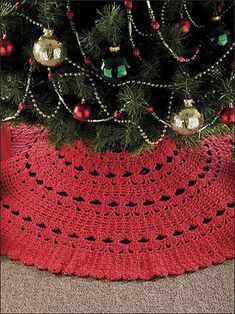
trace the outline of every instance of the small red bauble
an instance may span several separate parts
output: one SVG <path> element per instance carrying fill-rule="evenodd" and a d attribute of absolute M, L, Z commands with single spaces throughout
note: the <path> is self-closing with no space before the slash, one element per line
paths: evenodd
<path fill-rule="evenodd" d="M 120 112 L 119 111 L 115 111 L 113 114 L 114 119 L 119 119 L 120 115 Z"/>
<path fill-rule="evenodd" d="M 50 72 L 48 74 L 48 78 L 50 81 L 53 77 L 53 74 L 54 73 Z"/>
<path fill-rule="evenodd" d="M 178 62 L 183 63 L 185 62 L 185 58 L 183 56 L 179 56 L 177 59 Z"/>
<path fill-rule="evenodd" d="M 67 10 L 66 15 L 69 20 L 73 20 L 74 18 L 74 13 L 72 11 L 68 11 Z"/>
<path fill-rule="evenodd" d="M 152 29 L 156 31 L 160 28 L 160 24 L 155 20 L 153 21 L 152 21 L 151 25 Z"/>
<path fill-rule="evenodd" d="M 223 9 L 223 5 L 218 5 L 217 7 L 217 11 L 220 15 L 222 13 L 224 8 Z"/>
<path fill-rule="evenodd" d="M 18 105 L 18 109 L 22 111 L 26 109 L 26 106 L 24 102 L 20 102 Z"/>
<path fill-rule="evenodd" d="M 91 106 L 87 104 L 83 101 L 80 103 L 75 105 L 74 109 L 73 110 L 73 117 L 77 120 L 82 121 L 86 121 L 90 118 L 92 109 L 91 110 Z"/>
<path fill-rule="evenodd" d="M 125 3 L 125 8 L 130 10 L 131 8 L 132 10 L 132 1 L 130 0 L 125 0 L 124 5 Z"/>
<path fill-rule="evenodd" d="M 133 56 L 135 57 L 139 57 L 140 55 L 140 50 L 139 49 L 135 47 L 133 50 Z"/>
<path fill-rule="evenodd" d="M 31 57 L 30 57 L 28 62 L 30 66 L 33 66 L 34 62 L 34 59 Z"/>
<path fill-rule="evenodd" d="M 4 34 L 2 38 L 0 38 L 0 56 L 5 57 L 9 56 L 13 53 L 14 49 L 14 46 L 12 42 L 8 40 L 7 36 L 5 35 Z"/>
<path fill-rule="evenodd" d="M 89 57 L 85 56 L 84 59 L 84 63 L 87 65 L 91 65 L 92 63 L 92 61 Z"/>
<path fill-rule="evenodd" d="M 21 9 L 22 8 L 22 4 L 19 0 L 18 2 L 16 2 L 14 6 L 15 6 L 16 9 Z"/>
<path fill-rule="evenodd" d="M 191 28 L 191 24 L 190 21 L 185 18 L 181 18 L 181 19 L 178 24 L 178 25 L 181 29 L 183 33 L 187 33 L 189 32 Z"/>
<path fill-rule="evenodd" d="M 154 111 L 154 110 L 153 106 L 149 105 L 148 104 L 147 111 L 149 113 L 153 113 Z"/>
<path fill-rule="evenodd" d="M 234 73 L 235 71 L 235 60 L 233 60 L 230 65 L 231 67 L 231 69 Z"/>
<path fill-rule="evenodd" d="M 223 109 L 222 110 L 220 113 L 220 118 L 222 123 L 228 125 L 233 125 L 235 121 L 235 109 L 233 105 L 230 106 Z"/>

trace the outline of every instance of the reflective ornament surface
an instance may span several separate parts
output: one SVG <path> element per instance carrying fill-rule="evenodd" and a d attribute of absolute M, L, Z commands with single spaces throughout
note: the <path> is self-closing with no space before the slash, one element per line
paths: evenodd
<path fill-rule="evenodd" d="M 56 37 L 53 34 L 53 30 L 51 29 L 44 29 L 43 31 L 44 33 L 35 43 L 33 47 L 33 54 L 36 60 L 36 61 L 45 66 L 50 67 L 55 67 L 62 63 L 65 59 L 66 55 L 66 51 L 65 47 L 62 42 L 58 41 Z"/>
<path fill-rule="evenodd" d="M 172 128 L 177 134 L 185 136 L 190 136 L 196 134 L 198 131 L 202 126 L 204 121 L 204 117 L 203 116 L 192 104 L 194 102 L 193 99 L 185 99 L 183 108 L 177 113 L 173 113 L 170 122 L 170 124 Z"/>

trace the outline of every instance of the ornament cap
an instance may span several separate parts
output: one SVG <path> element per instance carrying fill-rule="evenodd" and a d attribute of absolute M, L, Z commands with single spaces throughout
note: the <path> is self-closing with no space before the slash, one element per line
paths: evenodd
<path fill-rule="evenodd" d="M 193 107 L 194 101 L 194 100 L 190 98 L 191 99 L 187 98 L 185 99 L 184 100 L 184 106 L 187 108 Z"/>
<path fill-rule="evenodd" d="M 211 21 L 217 21 L 221 20 L 221 16 L 219 15 L 215 16 L 213 16 L 211 17 Z"/>
<path fill-rule="evenodd" d="M 44 28 L 43 31 L 45 37 L 52 37 L 54 33 L 54 30 L 49 28 Z"/>
<path fill-rule="evenodd" d="M 109 48 L 110 52 L 119 52 L 120 50 L 120 46 L 110 46 Z"/>

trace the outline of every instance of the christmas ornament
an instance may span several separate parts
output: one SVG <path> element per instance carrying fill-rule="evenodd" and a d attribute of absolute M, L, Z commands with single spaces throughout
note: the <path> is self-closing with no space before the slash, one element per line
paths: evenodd
<path fill-rule="evenodd" d="M 134 47 L 132 52 L 134 57 L 139 57 L 140 55 L 140 50 L 139 49 L 135 47 L 135 49 Z"/>
<path fill-rule="evenodd" d="M 88 103 L 87 105 L 84 99 L 82 99 L 81 103 L 75 105 L 74 109 L 73 110 L 73 117 L 77 120 L 82 121 L 86 121 L 90 118 L 92 109 L 91 108 L 91 107 Z"/>
<path fill-rule="evenodd" d="M 215 16 L 211 19 L 213 22 L 211 26 L 211 30 L 209 36 L 211 43 L 217 46 L 225 46 L 230 40 L 230 32 L 226 29 L 226 25 L 220 21 L 220 16 Z"/>
<path fill-rule="evenodd" d="M 147 110 L 148 113 L 153 113 L 154 111 L 154 109 L 152 105 L 148 105 L 146 110 Z"/>
<path fill-rule="evenodd" d="M 185 62 L 185 58 L 183 56 L 179 56 L 177 59 L 178 62 L 183 63 Z"/>
<path fill-rule="evenodd" d="M 120 112 L 119 111 L 115 111 L 113 114 L 113 118 L 115 119 L 119 119 L 120 115 Z"/>
<path fill-rule="evenodd" d="M 17 10 L 22 8 L 23 5 L 22 4 L 19 0 L 18 2 L 16 2 L 14 6 Z"/>
<path fill-rule="evenodd" d="M 151 26 L 154 31 L 156 31 L 160 28 L 160 24 L 155 20 L 154 19 L 151 23 Z"/>
<path fill-rule="evenodd" d="M 194 102 L 193 99 L 185 99 L 183 108 L 177 113 L 173 113 L 171 118 L 170 120 L 170 124 L 172 128 L 176 133 L 184 136 L 188 136 L 196 134 L 201 126 L 203 125 L 204 120 L 203 115 L 191 104 Z"/>
<path fill-rule="evenodd" d="M 13 53 L 14 49 L 14 47 L 13 43 L 9 40 L 5 34 L 4 34 L 2 38 L 0 38 L 0 55 L 1 57 L 5 57 L 9 56 Z"/>
<path fill-rule="evenodd" d="M 233 105 L 234 104 L 231 104 L 227 107 L 223 108 L 221 112 L 220 113 L 220 119 L 223 124 L 229 125 L 233 125 L 235 121 L 235 109 Z"/>
<path fill-rule="evenodd" d="M 26 106 L 24 102 L 20 102 L 18 105 L 18 109 L 22 111 L 26 109 Z"/>
<path fill-rule="evenodd" d="M 191 24 L 189 20 L 185 18 L 181 17 L 180 21 L 178 22 L 178 26 L 182 31 L 183 33 L 187 33 L 189 32 L 191 28 Z"/>
<path fill-rule="evenodd" d="M 125 0 L 124 4 L 126 9 L 131 10 L 132 8 L 132 1 L 130 0 Z"/>
<path fill-rule="evenodd" d="M 235 71 L 235 60 L 233 60 L 230 65 L 231 67 L 231 69 L 234 73 Z"/>
<path fill-rule="evenodd" d="M 64 45 L 59 41 L 56 38 L 53 34 L 53 30 L 51 29 L 45 29 L 43 30 L 44 34 L 35 42 L 33 49 L 33 54 L 36 60 L 41 64 L 48 67 L 55 67 L 62 63 L 64 60 L 66 56 L 66 51 Z"/>
<path fill-rule="evenodd" d="M 126 77 L 128 69 L 130 67 L 125 58 L 119 55 L 120 47 L 110 47 L 110 49 L 111 55 L 105 59 L 103 60 L 101 68 L 101 73 L 103 77 L 104 78 L 110 81 L 115 82 L 122 78 Z"/>

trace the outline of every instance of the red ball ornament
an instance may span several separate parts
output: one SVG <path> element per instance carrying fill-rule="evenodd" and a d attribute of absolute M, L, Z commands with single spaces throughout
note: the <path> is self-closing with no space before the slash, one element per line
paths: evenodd
<path fill-rule="evenodd" d="M 75 105 L 74 109 L 73 110 L 73 117 L 77 120 L 82 121 L 86 121 L 90 118 L 91 114 L 91 110 L 92 110 L 90 105 L 86 104 L 85 101 L 83 101 L 80 103 Z"/>
<path fill-rule="evenodd" d="M 233 105 L 231 104 L 229 107 L 223 108 L 221 112 L 220 113 L 220 118 L 222 123 L 228 125 L 233 125 L 235 121 L 235 109 Z"/>
<path fill-rule="evenodd" d="M 114 119 L 119 119 L 120 115 L 120 112 L 119 111 L 115 111 L 113 114 Z"/>
<path fill-rule="evenodd" d="M 178 62 L 183 63 L 185 62 L 185 58 L 183 56 L 179 56 L 177 59 Z"/>
<path fill-rule="evenodd" d="M 235 71 L 235 60 L 233 60 L 230 65 L 231 67 L 231 69 L 234 73 Z"/>
<path fill-rule="evenodd" d="M 133 56 L 135 57 L 139 57 L 140 55 L 140 50 L 139 49 L 135 47 L 132 52 L 133 52 Z"/>
<path fill-rule="evenodd" d="M 14 6 L 15 6 L 16 9 L 21 9 L 22 8 L 22 4 L 19 0 L 18 2 L 16 2 Z"/>
<path fill-rule="evenodd" d="M 125 0 L 124 4 L 126 9 L 130 9 L 128 10 L 132 9 L 132 1 L 130 0 Z"/>
<path fill-rule="evenodd" d="M 92 63 L 92 61 L 89 57 L 85 56 L 84 59 L 84 63 L 87 65 L 91 65 Z"/>
<path fill-rule="evenodd" d="M 0 56 L 5 57 L 9 56 L 13 53 L 14 49 L 14 46 L 12 42 L 8 40 L 7 36 L 5 35 L 4 34 L 2 38 L 0 38 Z"/>
<path fill-rule="evenodd" d="M 29 66 L 33 66 L 34 62 L 34 60 L 31 56 L 28 61 L 29 65 Z"/>
<path fill-rule="evenodd" d="M 185 18 L 181 18 L 179 22 L 178 23 L 179 29 L 180 27 L 183 33 L 187 33 L 189 32 L 191 28 L 191 24 L 189 20 Z"/>
<path fill-rule="evenodd" d="M 26 109 L 26 106 L 24 102 L 20 102 L 18 105 L 18 109 L 22 111 Z"/>
<path fill-rule="evenodd" d="M 50 81 L 53 77 L 53 74 L 54 73 L 50 72 L 48 74 L 48 78 Z"/>
<path fill-rule="evenodd" d="M 148 104 L 147 111 L 149 113 L 153 113 L 154 111 L 154 110 L 153 106 L 149 105 Z"/>
<path fill-rule="evenodd" d="M 160 28 L 160 24 L 155 20 L 153 22 L 152 20 L 151 26 L 154 31 L 156 31 Z"/>
<path fill-rule="evenodd" d="M 222 13 L 224 8 L 223 5 L 218 5 L 217 7 L 217 11 L 220 15 Z"/>
<path fill-rule="evenodd" d="M 73 20 L 74 18 L 74 13 L 70 10 L 66 12 L 66 15 L 69 20 Z"/>

